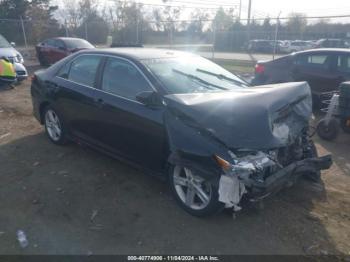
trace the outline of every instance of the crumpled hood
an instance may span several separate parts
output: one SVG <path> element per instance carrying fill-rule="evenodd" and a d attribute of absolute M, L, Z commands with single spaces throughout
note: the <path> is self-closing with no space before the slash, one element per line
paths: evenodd
<path fill-rule="evenodd" d="M 234 149 L 269 149 L 281 147 L 293 143 L 307 125 L 312 113 L 312 103 L 310 87 L 306 82 L 301 82 L 297 83 L 289 83 L 255 87 L 226 92 L 208 93 L 178 94 L 164 96 L 169 112 L 188 125 L 198 129 L 199 132 L 205 131 L 223 143 L 229 148 Z"/>
<path fill-rule="evenodd" d="M 15 49 L 10 47 L 8 48 L 0 48 L 0 57 L 14 57 L 18 55 L 20 53 Z"/>

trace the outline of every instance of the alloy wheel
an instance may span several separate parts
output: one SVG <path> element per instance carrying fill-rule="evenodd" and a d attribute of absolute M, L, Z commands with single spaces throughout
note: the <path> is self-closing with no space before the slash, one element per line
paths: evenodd
<path fill-rule="evenodd" d="M 62 134 L 62 130 L 61 125 L 59 118 L 55 112 L 55 111 L 54 111 L 50 109 L 46 111 L 45 118 L 45 124 L 48 134 L 52 140 L 56 142 L 60 140 Z"/>
<path fill-rule="evenodd" d="M 175 189 L 176 193 L 182 202 L 188 207 L 194 210 L 201 210 L 207 207 L 212 197 L 212 188 L 209 182 L 205 180 L 201 177 L 194 175 L 190 169 L 179 166 L 175 166 L 174 170 L 173 179 Z"/>

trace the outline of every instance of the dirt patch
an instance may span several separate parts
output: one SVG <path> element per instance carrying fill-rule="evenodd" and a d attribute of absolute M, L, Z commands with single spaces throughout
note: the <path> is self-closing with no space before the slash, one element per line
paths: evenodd
<path fill-rule="evenodd" d="M 323 184 L 315 184 L 302 180 L 296 185 L 283 191 L 264 202 L 264 208 L 253 207 L 243 210 L 234 220 L 230 213 L 223 213 L 208 219 L 199 219 L 192 217 L 180 209 L 172 198 L 165 184 L 133 168 L 94 151 L 73 144 L 63 147 L 52 145 L 45 136 L 43 129 L 33 117 L 28 80 L 14 90 L 0 91 L 0 254 L 88 254 L 165 253 L 178 254 L 182 253 L 243 254 L 350 254 L 350 157 L 347 152 L 350 144 L 350 136 L 342 135 L 335 143 L 327 143 L 317 140 L 319 153 L 333 152 L 335 163 L 330 170 L 322 174 Z M 24 249 L 19 246 L 16 237 L 17 230 L 24 230 L 30 244 Z"/>

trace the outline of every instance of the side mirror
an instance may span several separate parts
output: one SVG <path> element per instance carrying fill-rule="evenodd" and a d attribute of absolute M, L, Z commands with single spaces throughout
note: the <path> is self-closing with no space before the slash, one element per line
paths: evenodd
<path fill-rule="evenodd" d="M 145 91 L 138 93 L 136 96 L 136 100 L 141 103 L 147 106 L 156 106 L 160 105 L 160 101 L 158 96 L 156 92 L 152 91 Z"/>
<path fill-rule="evenodd" d="M 62 46 L 59 46 L 58 49 L 64 51 L 66 50 L 66 48 Z"/>
<path fill-rule="evenodd" d="M 15 42 L 11 42 L 10 44 L 12 47 L 16 47 L 16 43 Z"/>

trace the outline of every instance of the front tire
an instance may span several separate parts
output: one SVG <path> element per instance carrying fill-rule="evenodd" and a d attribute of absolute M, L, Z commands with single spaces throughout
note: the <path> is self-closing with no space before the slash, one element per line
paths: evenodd
<path fill-rule="evenodd" d="M 305 178 L 314 182 L 320 182 L 321 178 L 321 171 L 315 171 L 317 172 L 313 172 L 307 173 L 305 174 Z M 317 149 L 314 142 L 312 141 L 310 141 L 310 149 L 308 153 L 307 157 L 311 158 L 318 157 L 318 154 Z"/>
<path fill-rule="evenodd" d="M 213 182 L 209 181 L 203 177 L 199 174 L 194 174 L 194 172 L 188 168 L 183 167 L 178 165 L 174 165 L 169 170 L 169 184 L 172 192 L 177 202 L 185 211 L 194 216 L 200 217 L 204 217 L 212 215 L 217 213 L 224 208 L 224 204 L 218 201 L 218 187 L 213 184 Z"/>
<path fill-rule="evenodd" d="M 48 66 L 49 65 L 45 57 L 44 57 L 40 54 L 39 53 L 38 58 L 39 64 L 44 67 Z"/>
<path fill-rule="evenodd" d="M 44 121 L 45 131 L 47 135 L 51 142 L 58 145 L 63 145 L 67 143 L 66 135 L 66 131 L 62 119 L 55 109 L 54 110 L 51 106 L 47 106 L 44 111 Z"/>

